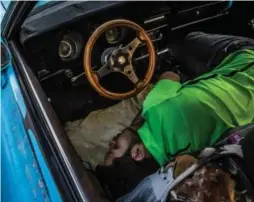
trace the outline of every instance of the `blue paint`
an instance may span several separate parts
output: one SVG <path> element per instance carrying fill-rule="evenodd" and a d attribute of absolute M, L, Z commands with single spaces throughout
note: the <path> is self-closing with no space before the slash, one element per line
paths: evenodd
<path fill-rule="evenodd" d="M 9 70 L 9 73 L 8 78 L 10 83 L 12 87 L 13 93 L 20 110 L 24 119 L 26 116 L 26 108 L 24 100 L 18 83 L 14 72 L 13 69 L 8 67 L 11 67 L 11 63 L 9 63 L 2 68 L 1 69 L 2 73 L 4 74 L 3 70 L 8 68 Z M 9 61 L 11 61 L 11 56 L 9 51 L 8 49 Z M 7 47 L 4 41 L 1 38 L 1 42 Z M 3 80 L 1 77 L 1 81 Z"/>
<path fill-rule="evenodd" d="M 1 185 L 2 201 L 15 202 L 28 202 L 32 201 L 45 202 L 61 202 L 62 200 L 53 178 L 45 161 L 38 145 L 36 138 L 31 130 L 26 131 L 23 124 L 25 118 L 27 113 L 26 106 L 21 91 L 20 87 L 17 81 L 15 73 L 11 64 L 7 64 L 5 69 L 1 71 L 1 134 L 1 141 L 2 145 L 1 150 L 1 162 L 2 170 Z"/>
<path fill-rule="evenodd" d="M 44 177 L 41 172 L 35 155 L 33 151 L 23 124 L 23 118 L 13 92 L 12 85 L 8 82 L 10 77 L 15 78 L 13 69 L 10 65 L 5 71 L 7 82 L 5 88 L 1 90 L 1 161 L 2 170 L 1 185 L 2 201 L 15 202 L 25 202 L 36 201 L 40 202 L 51 201 L 44 181 Z"/>
<path fill-rule="evenodd" d="M 1 74 L 1 88 L 3 89 L 5 86 L 7 82 L 5 73 L 3 71 Z"/>
<path fill-rule="evenodd" d="M 61 202 L 62 200 L 58 190 L 54 182 L 51 174 L 43 158 L 43 156 L 39 148 L 39 146 L 33 133 L 31 130 L 28 130 L 28 133 L 30 137 L 32 145 L 33 145 L 35 154 L 37 158 L 39 164 L 45 181 L 47 185 L 49 194 L 52 202 Z"/>
<path fill-rule="evenodd" d="M 1 68 L 1 91 L 0 89 L 1 99 L 0 105 L 1 111 L 1 201 L 7 202 L 34 202 L 32 201 L 41 202 L 61 202 L 62 200 L 53 178 L 38 145 L 38 143 L 34 135 L 30 129 L 25 130 L 23 122 L 28 112 L 27 111 L 23 96 L 13 68 L 11 63 L 10 63 Z M 0 21 L 2 21 L 2 18 L 5 12 L 1 12 Z M 10 1 L 5 1 L 4 4 L 9 5 Z M 1 11 L 4 11 L 3 7 L 1 6 Z M 1 36 L 1 42 L 4 42 Z M 10 51 L 8 56 L 11 56 Z M 27 123 L 27 124 L 29 128 L 29 123 Z"/>
<path fill-rule="evenodd" d="M 18 83 L 14 72 L 12 68 L 8 68 L 10 69 L 9 78 L 8 78 L 12 87 L 12 90 L 16 101 L 23 116 L 24 119 L 26 116 L 26 108 L 24 100 Z"/>

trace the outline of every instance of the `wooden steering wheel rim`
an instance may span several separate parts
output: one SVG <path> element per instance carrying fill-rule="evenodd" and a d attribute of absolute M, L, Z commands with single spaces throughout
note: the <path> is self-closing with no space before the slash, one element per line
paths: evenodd
<path fill-rule="evenodd" d="M 98 93 L 103 96 L 107 98 L 115 100 L 119 100 L 129 98 L 138 93 L 142 91 L 148 84 L 152 78 L 155 68 L 156 56 L 152 41 L 146 32 L 142 27 L 131 21 L 122 19 L 118 19 L 116 20 L 112 20 L 107 22 L 103 24 L 94 31 L 90 37 L 86 45 L 84 53 L 84 69 L 89 82 Z M 123 93 L 115 93 L 108 90 L 102 87 L 96 74 L 93 72 L 91 64 L 91 56 L 95 43 L 101 34 L 105 32 L 109 28 L 116 26 L 120 26 L 132 28 L 138 32 L 141 39 L 146 42 L 147 47 L 149 56 L 149 62 L 147 71 L 144 79 L 138 83 L 137 87 L 127 92 Z"/>

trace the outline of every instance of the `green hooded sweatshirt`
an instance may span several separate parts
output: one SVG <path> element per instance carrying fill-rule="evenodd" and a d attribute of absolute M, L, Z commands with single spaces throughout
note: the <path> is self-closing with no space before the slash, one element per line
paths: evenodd
<path fill-rule="evenodd" d="M 177 153 L 186 153 L 196 151 L 212 145 L 218 140 L 227 129 L 247 124 L 254 121 L 254 50 L 240 50 L 226 57 L 223 62 L 210 72 L 183 84 L 169 80 L 160 80 L 149 94 L 144 102 L 143 107 L 142 115 L 145 120 L 145 122 L 138 132 L 145 146 L 161 166 L 172 158 Z"/>

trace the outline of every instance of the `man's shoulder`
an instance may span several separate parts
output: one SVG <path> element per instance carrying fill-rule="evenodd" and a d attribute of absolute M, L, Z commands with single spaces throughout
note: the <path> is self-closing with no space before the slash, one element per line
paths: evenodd
<path fill-rule="evenodd" d="M 158 82 L 151 91 L 146 98 L 143 104 L 143 112 L 155 106 L 159 105 L 165 101 L 175 96 L 178 90 L 179 89 L 181 88 L 181 84 L 178 82 L 165 79 L 163 79 Z"/>

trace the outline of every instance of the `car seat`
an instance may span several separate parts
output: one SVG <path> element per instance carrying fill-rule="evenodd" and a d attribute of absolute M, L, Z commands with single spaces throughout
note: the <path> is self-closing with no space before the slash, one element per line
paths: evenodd
<path fill-rule="evenodd" d="M 246 175 L 251 179 L 253 186 L 254 184 L 254 138 L 254 122 L 243 126 L 231 129 L 225 133 L 224 139 L 220 141 L 216 144 L 216 148 L 217 147 L 223 146 L 222 145 L 239 143 L 242 147 L 242 149 L 244 157 L 243 164 Z"/>
<path fill-rule="evenodd" d="M 223 162 L 218 162 L 231 171 L 235 169 L 236 170 L 232 172 L 238 173 L 235 175 L 237 179 L 237 184 L 238 190 L 242 190 L 242 191 L 247 193 L 248 197 L 253 201 L 254 201 L 254 159 L 254 123 L 251 123 L 244 126 L 238 127 L 230 130 L 225 133 L 225 138 L 217 143 L 215 147 L 220 147 L 224 145 L 233 144 L 237 144 L 241 145 L 242 150 L 244 158 L 242 159 L 238 157 L 234 156 L 227 156 L 229 157 L 223 159 Z"/>

